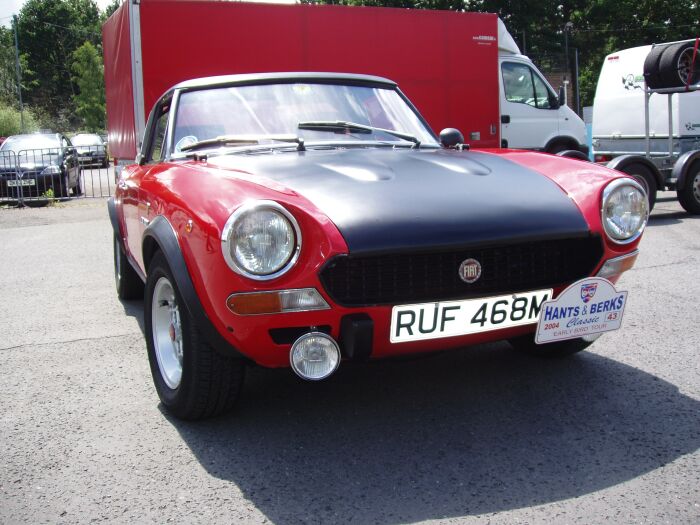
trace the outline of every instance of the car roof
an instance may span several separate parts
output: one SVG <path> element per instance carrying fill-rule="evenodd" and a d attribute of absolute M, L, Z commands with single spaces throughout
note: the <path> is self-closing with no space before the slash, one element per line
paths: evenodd
<path fill-rule="evenodd" d="M 16 138 L 31 138 L 44 136 L 49 137 L 60 138 L 62 134 L 56 133 L 29 133 L 27 134 L 20 134 L 8 136 L 7 139 Z"/>
<path fill-rule="evenodd" d="M 396 83 L 388 79 L 379 76 L 345 73 L 301 72 L 282 72 L 280 73 L 267 73 L 245 74 L 205 77 L 184 81 L 173 86 L 172 90 L 178 89 L 185 90 L 224 85 L 267 83 L 274 81 L 289 82 L 293 81 L 310 82 L 331 82 L 342 81 L 350 83 L 367 84 L 383 84 L 391 88 L 396 87 Z"/>

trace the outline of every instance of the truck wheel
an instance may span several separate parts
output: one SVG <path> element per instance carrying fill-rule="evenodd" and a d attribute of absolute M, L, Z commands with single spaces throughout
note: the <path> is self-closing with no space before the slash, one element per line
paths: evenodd
<path fill-rule="evenodd" d="M 539 345 L 534 342 L 534 334 L 526 335 L 511 339 L 508 341 L 515 350 L 532 356 L 544 358 L 556 358 L 565 357 L 584 350 L 590 346 L 599 337 L 599 333 L 589 338 L 581 338 L 562 341 Z"/>
<path fill-rule="evenodd" d="M 155 386 L 161 401 L 168 411 L 180 419 L 197 420 L 222 414 L 230 410 L 238 397 L 244 378 L 245 366 L 242 360 L 218 352 L 209 345 L 191 318 L 178 290 L 176 282 L 162 253 L 158 252 L 151 261 L 147 278 L 144 311 L 147 348 L 151 371 Z"/>
<path fill-rule="evenodd" d="M 658 185 L 655 176 L 648 167 L 643 164 L 637 162 L 633 162 L 622 167 L 618 170 L 632 177 L 643 186 L 648 195 L 649 209 L 650 213 L 652 211 L 655 205 L 657 194 Z"/>
<path fill-rule="evenodd" d="M 654 46 L 646 57 L 643 68 L 643 72 L 646 83 L 649 88 L 656 89 L 663 87 L 659 71 L 659 62 L 661 57 L 667 46 Z"/>
<path fill-rule="evenodd" d="M 677 188 L 677 197 L 682 207 L 689 213 L 696 215 L 700 214 L 700 160 L 697 160 L 691 164 L 688 170 L 683 187 Z"/>
<path fill-rule="evenodd" d="M 667 46 L 662 55 L 659 62 L 659 73 L 662 85 L 669 88 L 676 87 L 684 87 L 686 83 L 691 84 L 698 82 L 700 78 L 700 59 L 696 58 L 695 69 L 691 76 L 692 62 L 694 51 L 694 43 L 678 43 Z"/>
<path fill-rule="evenodd" d="M 115 282 L 118 298 L 122 300 L 130 300 L 143 298 L 143 283 L 138 275 L 129 262 L 116 234 L 114 234 L 113 238 Z"/>

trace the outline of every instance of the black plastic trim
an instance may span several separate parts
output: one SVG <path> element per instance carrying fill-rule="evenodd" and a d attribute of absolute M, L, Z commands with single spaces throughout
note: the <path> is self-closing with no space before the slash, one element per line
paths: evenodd
<path fill-rule="evenodd" d="M 147 238 L 152 238 L 158 245 L 165 257 L 176 283 L 177 287 L 189 313 L 198 328 L 204 335 L 210 345 L 223 354 L 243 357 L 218 331 L 206 314 L 197 294 L 190 276 L 175 233 L 170 223 L 162 216 L 156 216 L 144 232 L 144 244 Z"/>
<path fill-rule="evenodd" d="M 319 326 L 304 326 L 296 327 L 274 328 L 269 329 L 270 336 L 274 343 L 280 345 L 292 344 L 304 334 L 312 332 L 321 332 L 330 335 L 331 333 L 331 325 L 321 325 Z"/>
<path fill-rule="evenodd" d="M 676 179 L 676 188 L 683 188 L 685 184 L 685 179 L 688 173 L 688 171 L 693 162 L 700 159 L 700 150 L 694 150 L 685 153 L 678 158 L 672 170 L 671 177 L 672 179 Z"/>
<path fill-rule="evenodd" d="M 364 361 L 369 359 L 372 353 L 373 333 L 373 320 L 368 314 L 351 314 L 343 317 L 341 321 L 340 338 L 340 345 L 343 355 L 355 361 Z"/>
<path fill-rule="evenodd" d="M 657 186 L 660 190 L 666 186 L 665 181 L 655 164 L 645 157 L 640 155 L 629 155 L 622 155 L 614 158 L 606 164 L 606 167 L 615 170 L 624 172 L 624 168 L 630 164 L 635 163 L 640 163 L 651 170 L 657 181 Z"/>

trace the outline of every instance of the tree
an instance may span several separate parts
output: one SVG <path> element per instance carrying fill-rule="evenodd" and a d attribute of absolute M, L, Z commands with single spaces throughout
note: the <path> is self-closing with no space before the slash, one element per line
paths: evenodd
<path fill-rule="evenodd" d="M 50 126 L 57 129 L 70 127 L 74 122 L 73 97 L 77 92 L 72 80 L 71 62 L 73 52 L 87 40 L 94 46 L 99 45 L 101 39 L 100 26 L 100 12 L 93 0 L 27 0 L 19 14 L 18 34 L 21 53 L 26 57 L 27 70 L 23 70 L 23 78 L 26 88 L 24 95 L 26 101 L 48 117 Z"/>
<path fill-rule="evenodd" d="M 78 90 L 73 96 L 77 116 L 81 119 L 85 128 L 90 131 L 98 131 L 105 128 L 105 106 L 104 69 L 102 59 L 97 50 L 91 43 L 86 41 L 83 45 L 78 48 L 73 54 L 72 70 L 74 74 L 73 79 L 77 86 Z"/>

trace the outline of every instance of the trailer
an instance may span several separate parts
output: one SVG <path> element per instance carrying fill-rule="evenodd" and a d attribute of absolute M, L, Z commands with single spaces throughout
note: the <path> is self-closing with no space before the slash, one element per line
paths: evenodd
<path fill-rule="evenodd" d="M 675 42 L 645 46 L 618 51 L 607 56 L 600 74 L 593 107 L 592 141 L 595 161 L 633 176 L 647 189 L 651 207 L 655 204 L 657 190 L 676 190 L 678 199 L 685 210 L 693 214 L 700 214 L 700 59 L 698 55 L 699 38 Z"/>
<path fill-rule="evenodd" d="M 446 127 L 459 127 L 471 148 L 520 147 L 555 152 L 567 149 L 586 150 L 584 123 L 567 107 L 529 59 L 522 54 L 500 19 L 493 14 L 385 8 L 318 5 L 280 5 L 202 0 L 126 0 L 104 24 L 103 33 L 108 134 L 111 154 L 122 165 L 133 162 L 143 137 L 146 117 L 157 98 L 174 84 L 193 78 L 241 73 L 324 71 L 378 75 L 395 80 L 419 109 L 436 133 Z"/>

